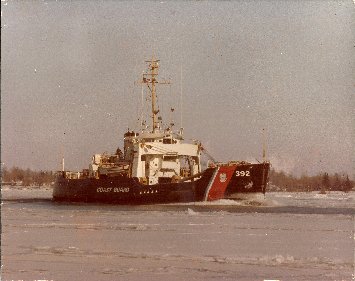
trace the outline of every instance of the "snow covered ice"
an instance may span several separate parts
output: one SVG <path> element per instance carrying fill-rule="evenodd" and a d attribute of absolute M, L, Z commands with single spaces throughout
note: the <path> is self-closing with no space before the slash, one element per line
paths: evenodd
<path fill-rule="evenodd" d="M 354 193 L 333 192 L 325 195 L 316 193 L 266 193 L 266 199 L 260 198 L 253 201 L 221 200 L 217 202 L 142 206 L 119 206 L 115 205 L 54 203 L 50 201 L 51 190 L 15 190 L 5 187 L 2 191 L 3 200 L 2 211 L 2 280 L 209 280 L 351 280 L 354 273 Z"/>

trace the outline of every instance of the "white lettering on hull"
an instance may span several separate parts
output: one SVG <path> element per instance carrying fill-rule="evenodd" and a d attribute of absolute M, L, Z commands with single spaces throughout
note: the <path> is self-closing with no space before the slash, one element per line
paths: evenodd
<path fill-rule="evenodd" d="M 250 176 L 250 171 L 238 171 L 237 169 L 236 174 L 236 176 L 239 177 L 245 177 L 243 176 L 248 177 Z"/>
<path fill-rule="evenodd" d="M 118 188 L 114 188 L 114 192 L 122 192 L 126 193 L 129 192 L 130 188 L 126 187 L 122 187 Z"/>
<path fill-rule="evenodd" d="M 106 192 L 124 193 L 128 193 L 130 190 L 130 188 L 128 187 L 118 187 L 110 188 L 112 187 L 106 188 L 102 187 L 98 187 L 96 191 L 99 193 Z"/>

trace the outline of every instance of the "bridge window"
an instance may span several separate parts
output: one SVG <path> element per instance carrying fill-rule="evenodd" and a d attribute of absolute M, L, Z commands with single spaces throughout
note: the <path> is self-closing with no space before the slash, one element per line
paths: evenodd
<path fill-rule="evenodd" d="M 172 139 L 170 138 L 165 138 L 167 139 L 163 139 L 163 143 L 166 144 L 171 144 L 172 143 Z"/>
<path fill-rule="evenodd" d="M 176 156 L 164 156 L 163 159 L 165 161 L 175 162 L 177 158 Z"/>

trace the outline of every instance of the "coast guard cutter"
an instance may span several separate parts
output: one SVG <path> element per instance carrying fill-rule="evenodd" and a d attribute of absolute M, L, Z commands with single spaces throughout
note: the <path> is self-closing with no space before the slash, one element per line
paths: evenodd
<path fill-rule="evenodd" d="M 159 65 L 159 61 L 154 58 L 148 62 L 148 71 L 144 73 L 141 82 L 147 86 L 149 101 L 151 105 L 151 126 L 145 126 L 140 132 L 128 131 L 124 134 L 124 146 L 122 151 L 118 148 L 114 154 L 94 154 L 88 168 L 78 172 L 67 171 L 63 168 L 58 174 L 55 183 L 53 193 L 53 200 L 60 201 L 106 202 L 121 204 L 146 204 L 172 202 L 210 201 L 224 198 L 230 198 L 240 194 L 265 193 L 270 166 L 269 162 L 265 161 L 261 163 L 248 163 L 244 161 L 231 161 L 224 163 L 210 161 L 206 169 L 201 168 L 201 154 L 206 151 L 200 142 L 185 143 L 182 128 L 177 132 L 173 132 L 173 123 L 164 128 L 161 118 L 158 114 L 156 85 L 161 82 L 157 80 Z"/>

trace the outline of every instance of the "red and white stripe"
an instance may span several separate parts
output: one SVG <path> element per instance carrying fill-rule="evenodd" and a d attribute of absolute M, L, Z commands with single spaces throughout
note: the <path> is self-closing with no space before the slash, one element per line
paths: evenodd
<path fill-rule="evenodd" d="M 225 192 L 228 185 L 237 167 L 238 166 L 221 166 L 217 167 L 213 174 L 205 192 L 204 201 L 211 201 L 220 199 L 224 198 Z"/>

